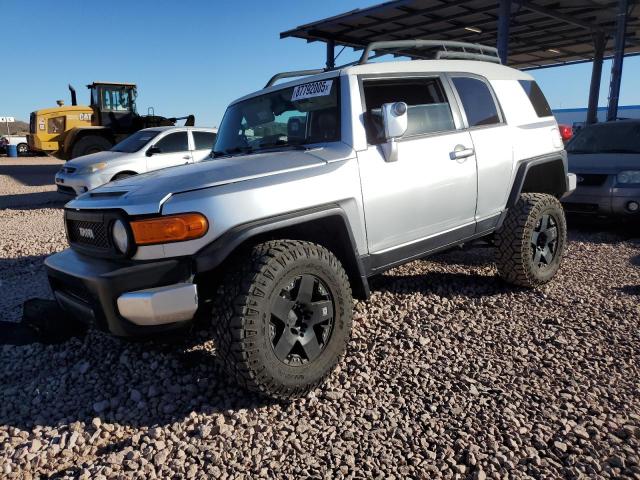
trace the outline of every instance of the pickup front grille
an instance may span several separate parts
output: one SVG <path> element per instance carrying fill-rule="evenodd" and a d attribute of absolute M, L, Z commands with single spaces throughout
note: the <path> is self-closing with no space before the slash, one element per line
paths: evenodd
<path fill-rule="evenodd" d="M 123 259 L 127 256 L 117 250 L 111 238 L 111 229 L 114 222 L 119 219 L 127 222 L 126 214 L 122 211 L 113 209 L 109 210 L 78 210 L 77 209 L 65 209 L 65 223 L 69 244 L 75 250 L 86 255 L 102 258 Z"/>
<path fill-rule="evenodd" d="M 108 249 L 111 247 L 108 237 L 106 225 L 102 222 L 96 222 L 67 219 L 67 229 L 70 243 L 79 244 L 101 249 Z"/>
<path fill-rule="evenodd" d="M 578 186 L 599 186 L 603 185 L 606 181 L 608 176 L 607 174 L 581 174 L 577 174 Z"/>

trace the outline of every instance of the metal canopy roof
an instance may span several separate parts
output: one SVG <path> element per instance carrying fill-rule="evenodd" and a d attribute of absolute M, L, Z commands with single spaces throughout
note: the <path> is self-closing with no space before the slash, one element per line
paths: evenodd
<path fill-rule="evenodd" d="M 443 39 L 479 43 L 491 46 L 496 46 L 499 17 L 497 0 L 396 0 L 356 10 L 301 26 L 280 34 L 281 38 L 295 37 L 313 41 L 331 42 L 360 49 L 372 41 L 414 39 Z M 594 55 L 594 36 L 603 33 L 608 37 L 604 57 L 612 56 L 614 49 L 613 35 L 616 27 L 617 0 L 512 0 L 508 64 L 518 68 L 533 68 L 592 60 Z M 640 53 L 640 7 L 632 1 L 631 14 L 628 19 L 625 55 Z M 394 53 L 415 58 L 429 58 L 424 51 L 406 50 Z"/>

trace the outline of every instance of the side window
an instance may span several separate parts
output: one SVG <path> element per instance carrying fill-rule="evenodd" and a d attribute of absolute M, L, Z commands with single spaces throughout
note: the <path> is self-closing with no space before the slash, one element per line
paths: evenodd
<path fill-rule="evenodd" d="M 455 126 L 451 109 L 446 97 L 440 80 L 436 78 L 415 78 L 413 79 L 400 79 L 366 80 L 363 86 L 366 106 L 365 121 L 368 143 L 373 144 L 379 144 L 384 142 L 384 131 L 382 123 L 381 108 L 382 104 L 403 101 L 408 105 L 408 127 L 404 137 L 409 137 L 429 133 L 454 130 Z"/>
<path fill-rule="evenodd" d="M 547 117 L 553 115 L 550 107 L 542 91 L 535 81 L 529 80 L 519 80 L 520 84 L 529 98 L 538 117 Z"/>
<path fill-rule="evenodd" d="M 212 132 L 192 131 L 195 146 L 195 150 L 211 150 L 215 142 L 216 134 Z"/>
<path fill-rule="evenodd" d="M 171 153 L 187 151 L 189 150 L 188 145 L 188 140 L 187 131 L 172 133 L 159 140 L 155 145 L 157 147 L 161 150 L 161 153 Z"/>
<path fill-rule="evenodd" d="M 490 125 L 500 123 L 500 118 L 496 104 L 487 84 L 481 80 L 465 77 L 453 77 L 453 82 L 459 95 L 470 127 Z"/>

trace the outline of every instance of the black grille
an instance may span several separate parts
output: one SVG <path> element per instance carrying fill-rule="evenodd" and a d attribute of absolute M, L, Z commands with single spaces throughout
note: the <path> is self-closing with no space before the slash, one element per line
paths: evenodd
<path fill-rule="evenodd" d="M 102 249 L 109 249 L 110 247 L 106 225 L 101 222 L 95 222 L 67 219 L 67 225 L 68 233 L 70 242 Z"/>
<path fill-rule="evenodd" d="M 127 223 L 126 213 L 118 210 L 85 210 L 65 209 L 65 223 L 69 242 L 72 248 L 84 254 L 101 258 L 108 258 L 121 259 L 134 254 L 134 247 L 132 244 L 132 250 L 123 254 L 117 250 L 111 239 L 111 235 L 110 230 L 114 222 L 119 219 Z"/>
<path fill-rule="evenodd" d="M 607 174 L 577 174 L 578 180 L 578 186 L 600 186 L 605 183 L 608 176 Z"/>

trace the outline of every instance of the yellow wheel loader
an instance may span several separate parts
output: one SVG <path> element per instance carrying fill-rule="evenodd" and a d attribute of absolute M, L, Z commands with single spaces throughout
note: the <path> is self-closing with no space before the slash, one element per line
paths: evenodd
<path fill-rule="evenodd" d="M 95 82 L 86 86 L 90 91 L 90 106 L 77 105 L 76 90 L 69 84 L 72 106 L 67 106 L 60 100 L 57 107 L 38 110 L 30 114 L 30 132 L 28 136 L 28 142 L 30 149 L 50 154 L 62 159 L 70 159 L 108 149 L 131 134 L 143 128 L 175 125 L 177 120 L 185 120 L 185 126 L 192 126 L 196 123 L 193 115 L 169 118 L 154 115 L 151 111 L 147 116 L 138 114 L 136 108 L 137 88 L 135 84 L 126 83 Z"/>

